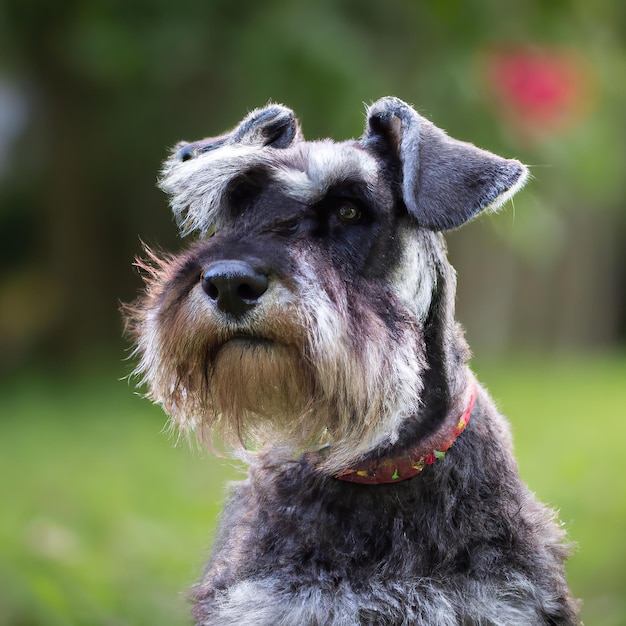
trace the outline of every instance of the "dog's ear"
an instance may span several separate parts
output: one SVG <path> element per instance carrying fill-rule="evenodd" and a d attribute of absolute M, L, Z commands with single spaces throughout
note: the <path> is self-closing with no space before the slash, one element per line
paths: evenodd
<path fill-rule="evenodd" d="M 273 104 L 261 109 L 256 109 L 243 119 L 238 126 L 229 133 L 217 137 L 213 137 L 190 143 L 185 142 L 177 145 L 175 149 L 175 158 L 182 161 L 186 161 L 206 152 L 214 150 L 222 146 L 235 144 L 254 145 L 261 147 L 286 148 L 296 141 L 301 140 L 302 136 L 299 124 L 292 110 L 279 104 Z"/>
<path fill-rule="evenodd" d="M 261 109 L 255 110 L 248 115 L 231 134 L 231 139 L 228 143 L 244 143 L 254 145 L 269 146 L 276 148 L 288 148 L 295 140 L 302 139 L 300 127 L 292 110 L 279 104 L 273 104 Z"/>
<path fill-rule="evenodd" d="M 494 209 L 500 206 L 522 187 L 528 176 L 527 168 L 516 160 L 508 160 L 464 142 L 450 138 L 446 133 L 421 116 L 411 107 L 397 98 L 387 97 L 377 101 L 368 109 L 366 131 L 361 141 L 367 147 L 376 151 L 382 156 L 397 162 L 401 172 L 401 192 L 408 211 L 422 227 L 440 231 L 459 227 L 486 208 Z"/>

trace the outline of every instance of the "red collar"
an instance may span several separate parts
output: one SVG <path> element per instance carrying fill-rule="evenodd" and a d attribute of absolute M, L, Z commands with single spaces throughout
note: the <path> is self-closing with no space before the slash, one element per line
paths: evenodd
<path fill-rule="evenodd" d="M 377 460 L 370 461 L 342 471 L 335 475 L 336 479 L 367 485 L 394 483 L 409 479 L 422 472 L 425 467 L 444 457 L 446 452 L 453 444 L 469 423 L 471 413 L 475 403 L 477 392 L 476 385 L 473 381 L 469 394 L 469 398 L 466 407 L 461 416 L 454 424 L 451 429 L 446 429 L 443 434 L 439 432 L 424 442 L 397 457 L 388 457 Z"/>

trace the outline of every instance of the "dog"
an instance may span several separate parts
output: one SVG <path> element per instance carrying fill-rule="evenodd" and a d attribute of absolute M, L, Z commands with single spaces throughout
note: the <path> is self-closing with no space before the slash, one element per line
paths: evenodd
<path fill-rule="evenodd" d="M 164 166 L 159 185 L 167 192 L 182 235 L 196 234 L 195 242 L 177 256 L 150 252 L 142 262 L 147 289 L 127 313 L 139 361 L 137 368 L 152 400 L 159 403 L 183 432 L 193 432 L 210 446 L 219 441 L 250 465 L 248 477 L 231 488 L 208 565 L 191 594 L 196 625 L 330 625 L 578 625 L 578 604 L 568 590 L 563 567 L 570 548 L 553 512 L 537 501 L 518 475 L 508 425 L 468 367 L 469 350 L 454 316 L 455 273 L 448 261 L 442 232 L 460 227 L 480 213 L 500 207 L 525 184 L 527 167 L 452 138 L 398 98 L 386 97 L 368 106 L 365 132 L 360 139 L 305 141 L 293 111 L 275 103 L 251 112 L 231 133 L 177 146 Z"/>

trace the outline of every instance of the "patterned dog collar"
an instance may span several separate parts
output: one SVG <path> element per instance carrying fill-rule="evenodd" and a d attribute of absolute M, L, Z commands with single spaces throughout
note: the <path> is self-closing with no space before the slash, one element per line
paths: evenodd
<path fill-rule="evenodd" d="M 409 479 L 422 472 L 425 467 L 444 457 L 446 453 L 466 427 L 469 421 L 476 399 L 477 392 L 476 384 L 472 383 L 469 399 L 465 409 L 451 431 L 450 431 L 440 439 L 441 443 L 425 452 L 423 444 L 409 450 L 397 457 L 388 457 L 367 462 L 352 468 L 346 469 L 334 476 L 340 480 L 369 485 L 395 483 Z"/>

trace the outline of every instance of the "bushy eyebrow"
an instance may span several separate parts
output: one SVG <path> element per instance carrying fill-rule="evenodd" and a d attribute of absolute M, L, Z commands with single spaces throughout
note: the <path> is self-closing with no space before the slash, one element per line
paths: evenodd
<path fill-rule="evenodd" d="M 314 210 L 323 211 L 328 207 L 329 202 L 344 201 L 355 203 L 362 208 L 366 209 L 368 213 L 374 212 L 374 208 L 377 204 L 375 197 L 374 191 L 364 180 L 349 179 L 338 181 L 329 187 L 324 196 L 317 201 L 313 207 Z"/>
<path fill-rule="evenodd" d="M 360 172 L 341 172 L 324 178 L 312 179 L 308 173 L 296 170 L 282 170 L 278 172 L 272 172 L 271 177 L 285 195 L 297 201 L 307 205 L 313 205 L 319 202 L 324 198 L 330 196 L 339 196 L 352 197 L 367 202 L 372 202 L 375 195 L 375 188 L 372 182 L 361 177 Z"/>

